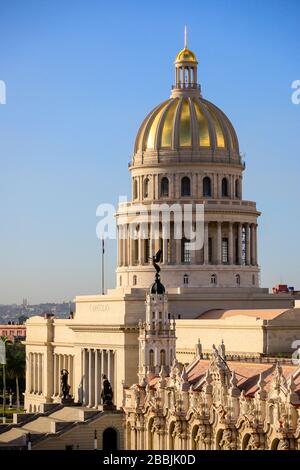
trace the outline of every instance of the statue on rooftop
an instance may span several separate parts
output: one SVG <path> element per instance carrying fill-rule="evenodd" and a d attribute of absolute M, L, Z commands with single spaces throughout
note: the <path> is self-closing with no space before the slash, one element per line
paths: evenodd
<path fill-rule="evenodd" d="M 114 408 L 113 401 L 113 391 L 110 383 L 106 375 L 104 373 L 102 376 L 103 381 L 102 382 L 102 388 L 101 397 L 104 410 L 105 409 L 109 409 Z"/>
<path fill-rule="evenodd" d="M 66 400 L 70 398 L 69 392 L 71 387 L 68 383 L 68 377 L 69 373 L 68 370 L 64 369 L 62 369 L 61 372 L 61 391 L 63 396 L 63 400 Z"/>

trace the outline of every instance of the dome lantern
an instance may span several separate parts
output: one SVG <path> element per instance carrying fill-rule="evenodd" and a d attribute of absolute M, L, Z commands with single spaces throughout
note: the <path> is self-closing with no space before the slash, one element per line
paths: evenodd
<path fill-rule="evenodd" d="M 179 95 L 187 94 L 191 95 L 191 94 L 199 96 L 200 92 L 200 87 L 197 82 L 197 64 L 198 64 L 196 56 L 187 46 L 187 29 L 185 26 L 184 37 L 184 47 L 177 55 L 175 61 L 175 86 L 172 87 L 172 97 L 175 97 Z"/>

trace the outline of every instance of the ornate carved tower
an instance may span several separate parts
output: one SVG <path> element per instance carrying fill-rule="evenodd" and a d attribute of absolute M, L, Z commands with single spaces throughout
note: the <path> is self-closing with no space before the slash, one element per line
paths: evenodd
<path fill-rule="evenodd" d="M 146 317 L 145 322 L 139 322 L 139 364 L 138 373 L 139 383 L 143 383 L 147 379 L 159 374 L 162 368 L 166 374 L 170 374 L 171 365 L 174 359 L 176 352 L 176 337 L 175 318 L 171 319 L 168 310 L 168 299 L 164 287 L 157 276 L 155 281 L 146 295 Z"/>

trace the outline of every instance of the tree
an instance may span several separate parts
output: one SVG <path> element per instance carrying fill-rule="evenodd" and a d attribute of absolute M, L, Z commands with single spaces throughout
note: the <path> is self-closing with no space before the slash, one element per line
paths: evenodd
<path fill-rule="evenodd" d="M 18 410 L 20 407 L 20 392 L 19 381 L 21 378 L 23 382 L 25 378 L 26 362 L 25 348 L 23 344 L 19 342 L 16 342 L 11 344 L 7 343 L 7 365 L 6 372 L 7 378 L 12 379 L 10 380 L 15 380 L 16 388 L 16 406 Z"/>

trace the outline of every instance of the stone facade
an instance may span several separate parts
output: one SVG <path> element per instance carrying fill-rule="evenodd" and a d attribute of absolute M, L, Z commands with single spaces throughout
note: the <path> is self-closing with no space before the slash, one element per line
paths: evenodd
<path fill-rule="evenodd" d="M 136 384 L 124 391 L 124 409 L 126 416 L 126 425 L 125 442 L 126 449 L 183 450 L 300 450 L 300 368 L 292 365 L 282 365 L 278 363 L 258 363 L 226 361 L 219 352 L 214 349 L 209 361 L 198 356 L 189 366 L 184 366 L 175 360 L 169 376 L 165 376 L 163 368 L 159 376 L 144 384 Z"/>

